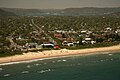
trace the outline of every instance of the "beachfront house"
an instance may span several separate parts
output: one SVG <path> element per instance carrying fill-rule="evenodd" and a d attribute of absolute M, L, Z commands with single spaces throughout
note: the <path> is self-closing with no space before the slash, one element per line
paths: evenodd
<path fill-rule="evenodd" d="M 38 47 L 38 44 L 36 43 L 26 43 L 25 45 L 27 49 L 36 48 Z"/>
<path fill-rule="evenodd" d="M 62 44 L 63 46 L 67 46 L 68 42 L 67 41 L 63 41 Z"/>
<path fill-rule="evenodd" d="M 84 38 L 86 39 L 82 40 L 82 43 L 85 44 L 90 44 L 92 40 L 91 38 Z"/>
<path fill-rule="evenodd" d="M 41 47 L 44 48 L 54 48 L 54 44 L 48 43 L 44 44 L 41 44 Z"/>
<path fill-rule="evenodd" d="M 71 41 L 63 41 L 62 45 L 65 46 L 74 46 L 74 43 Z"/>
<path fill-rule="evenodd" d="M 72 42 L 68 42 L 68 44 L 66 45 L 70 46 L 74 46 L 74 43 Z"/>
<path fill-rule="evenodd" d="M 97 42 L 92 40 L 91 43 L 91 44 L 95 44 Z"/>

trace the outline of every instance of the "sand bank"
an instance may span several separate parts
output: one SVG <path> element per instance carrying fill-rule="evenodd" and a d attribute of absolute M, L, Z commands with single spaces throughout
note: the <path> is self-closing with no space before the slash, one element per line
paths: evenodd
<path fill-rule="evenodd" d="M 116 45 L 118 46 L 105 47 L 99 48 L 91 48 L 87 49 L 73 50 L 62 49 L 60 50 L 54 50 L 39 52 L 40 51 L 36 52 L 33 52 L 23 53 L 23 55 L 18 55 L 7 57 L 0 58 L 0 64 L 5 63 L 16 62 L 20 61 L 24 61 L 38 59 L 51 58 L 58 57 L 69 56 L 78 55 L 83 56 L 84 55 L 99 54 L 104 54 L 101 52 L 107 52 L 116 51 L 120 51 L 120 45 Z"/>

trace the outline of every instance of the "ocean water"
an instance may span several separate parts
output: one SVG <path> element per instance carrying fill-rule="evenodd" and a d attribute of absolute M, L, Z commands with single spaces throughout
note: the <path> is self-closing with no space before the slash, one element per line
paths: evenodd
<path fill-rule="evenodd" d="M 28 62 L 16 64 L 4 65 L 0 65 L 0 80 L 120 80 L 120 52 L 113 52 L 115 53 L 101 54 L 85 56 L 76 56 L 64 58 L 51 59 L 35 61 L 33 62 Z"/>

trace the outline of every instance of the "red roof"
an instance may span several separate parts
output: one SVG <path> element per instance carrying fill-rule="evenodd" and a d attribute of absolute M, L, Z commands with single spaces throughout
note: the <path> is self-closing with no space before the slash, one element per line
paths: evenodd
<path fill-rule="evenodd" d="M 62 34 L 58 34 L 54 33 L 54 37 L 62 38 Z"/>
<path fill-rule="evenodd" d="M 59 49 L 59 46 L 57 45 L 54 46 L 55 49 Z"/>

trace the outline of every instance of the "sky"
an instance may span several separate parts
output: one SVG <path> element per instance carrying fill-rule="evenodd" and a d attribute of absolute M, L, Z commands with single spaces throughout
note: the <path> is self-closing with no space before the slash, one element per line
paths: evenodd
<path fill-rule="evenodd" d="M 70 8 L 74 8 L 89 7 L 120 7 L 120 0 L 0 0 L 0 7 L 13 8 L 19 8 L 34 9 L 59 9 Z"/>

